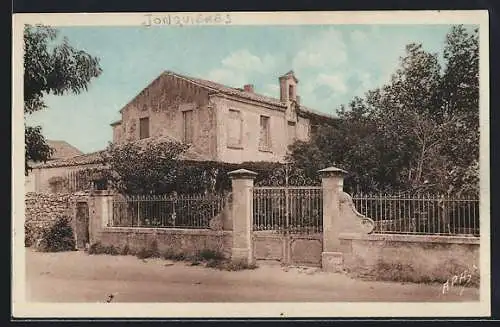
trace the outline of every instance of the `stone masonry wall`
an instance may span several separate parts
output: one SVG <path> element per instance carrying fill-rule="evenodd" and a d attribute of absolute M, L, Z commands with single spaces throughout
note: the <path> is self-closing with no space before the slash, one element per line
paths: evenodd
<path fill-rule="evenodd" d="M 346 233 L 341 236 L 342 249 L 344 260 L 344 268 L 358 274 L 385 280 L 420 282 L 443 282 L 455 275 L 459 275 L 464 272 L 478 273 L 479 261 L 479 240 L 465 237 L 414 235 L 397 235 L 383 234 L 363 235 Z"/>
<path fill-rule="evenodd" d="M 216 159 L 216 119 L 214 109 L 209 105 L 208 92 L 203 89 L 192 84 L 169 75 L 161 75 L 141 92 L 138 96 L 123 108 L 121 123 L 114 126 L 114 143 L 118 143 L 139 140 L 139 119 L 149 117 L 149 128 L 150 136 L 169 136 L 182 141 L 183 134 L 182 111 L 193 110 L 193 124 L 192 128 L 193 136 L 193 146 L 200 152 L 212 159 Z"/>
<path fill-rule="evenodd" d="M 77 201 L 87 201 L 87 194 L 82 192 L 83 193 L 68 194 L 30 193 L 26 193 L 25 198 L 25 231 L 26 235 L 25 239 L 28 240 L 28 246 L 34 246 L 41 237 L 44 230 L 51 227 L 58 219 L 65 217 L 69 218 L 73 224 L 74 220 L 74 208 Z"/>
<path fill-rule="evenodd" d="M 136 253 L 151 246 L 155 241 L 161 254 L 170 251 L 189 255 L 196 255 L 199 251 L 209 249 L 223 254 L 227 257 L 230 257 L 232 242 L 232 231 L 219 231 L 195 229 L 191 230 L 187 229 L 136 228 L 113 227 L 109 227 L 102 230 L 99 237 L 99 243 L 105 246 L 113 246 L 122 250 L 126 245 L 132 253 Z"/>

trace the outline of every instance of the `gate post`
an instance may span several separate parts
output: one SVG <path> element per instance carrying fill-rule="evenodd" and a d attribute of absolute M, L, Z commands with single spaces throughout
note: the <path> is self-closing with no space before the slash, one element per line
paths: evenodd
<path fill-rule="evenodd" d="M 108 190 L 104 190 L 100 191 L 93 191 L 89 198 L 89 243 L 92 244 L 97 242 L 100 240 L 100 236 L 102 229 L 109 226 L 112 220 L 113 209 L 112 205 L 113 197 L 113 192 Z"/>
<path fill-rule="evenodd" d="M 319 171 L 322 179 L 323 205 L 323 241 L 322 264 L 323 271 L 336 272 L 342 270 L 343 257 L 340 251 L 339 229 L 340 221 L 340 196 L 343 191 L 343 182 L 344 176 L 347 172 L 341 169 L 334 167 L 329 167 Z"/>
<path fill-rule="evenodd" d="M 253 239 L 252 235 L 253 223 L 253 191 L 254 179 L 257 175 L 257 173 L 244 169 L 239 169 L 228 173 L 232 182 L 232 194 L 233 198 L 232 207 L 232 213 L 233 229 L 232 234 L 233 242 L 231 260 L 236 263 L 241 263 L 250 265 L 255 263 L 253 248 Z"/>

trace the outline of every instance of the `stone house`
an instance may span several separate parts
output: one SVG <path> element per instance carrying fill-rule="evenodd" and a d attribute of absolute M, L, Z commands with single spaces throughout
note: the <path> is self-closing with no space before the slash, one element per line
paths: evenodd
<path fill-rule="evenodd" d="M 255 93 L 253 85 L 245 85 L 241 88 L 234 88 L 210 81 L 183 75 L 166 70 L 120 110 L 121 120 L 112 123 L 113 133 L 113 142 L 117 144 L 158 136 L 169 136 L 186 143 L 190 144 L 208 160 L 232 163 L 239 163 L 249 161 L 265 161 L 278 162 L 283 160 L 287 152 L 288 145 L 297 140 L 308 140 L 315 125 L 322 121 L 335 119 L 334 117 L 312 110 L 300 104 L 300 98 L 298 94 L 298 80 L 292 70 L 279 78 L 280 95 L 278 99 Z"/>
<path fill-rule="evenodd" d="M 48 163 L 55 162 L 83 155 L 84 153 L 72 145 L 65 141 L 59 140 L 46 140 L 46 143 L 52 148 L 53 152 L 51 157 Z M 25 188 L 26 192 L 31 192 L 35 191 L 35 174 L 31 173 L 25 178 Z M 36 167 L 42 163 L 29 162 L 30 167 Z"/>
<path fill-rule="evenodd" d="M 118 145 L 131 142 L 147 143 L 165 139 L 177 140 L 191 145 L 190 149 L 179 159 L 190 161 L 214 161 L 230 163 L 238 163 L 252 161 L 280 162 L 284 160 L 289 145 L 296 140 L 308 140 L 318 124 L 335 120 L 332 116 L 317 112 L 300 104 L 300 97 L 298 93 L 298 80 L 292 70 L 279 78 L 280 94 L 279 99 L 255 93 L 253 85 L 245 85 L 241 88 L 234 88 L 210 81 L 165 71 L 153 81 L 120 110 L 121 119 L 111 124 L 113 131 L 113 143 Z M 87 154 L 80 154 L 36 164 L 27 179 L 26 192 L 37 192 L 52 193 L 68 191 L 61 183 L 70 175 L 85 169 L 102 167 L 101 153 L 103 150 Z"/>

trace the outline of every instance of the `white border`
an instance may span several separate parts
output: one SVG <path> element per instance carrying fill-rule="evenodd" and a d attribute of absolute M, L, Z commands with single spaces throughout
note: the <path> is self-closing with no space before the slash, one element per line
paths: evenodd
<path fill-rule="evenodd" d="M 480 268 L 481 274 L 480 301 L 467 303 L 295 303 L 206 303 L 120 304 L 116 303 L 104 304 L 55 304 L 29 303 L 25 302 L 24 282 L 25 278 L 24 225 L 24 169 L 23 96 L 22 92 L 23 80 L 22 45 L 24 24 L 45 24 L 55 26 L 143 26 L 147 18 L 146 13 L 123 13 L 23 14 L 14 14 L 13 19 L 13 112 L 12 120 L 13 148 L 12 164 L 13 178 L 13 250 L 13 286 L 12 293 L 13 317 L 121 317 L 147 318 L 158 317 L 279 317 L 282 312 L 287 317 L 389 317 L 393 316 L 402 317 L 418 316 L 425 317 L 447 316 L 452 317 L 477 316 L 490 316 L 490 220 L 485 218 L 490 218 L 489 168 L 489 38 L 488 13 L 485 9 L 472 11 L 389 11 L 367 12 L 252 12 L 222 13 L 231 15 L 231 25 L 240 25 L 369 24 L 476 24 L 480 26 L 480 140 L 481 214 Z M 195 21 L 199 15 L 212 15 L 216 13 L 150 13 L 155 17 L 163 17 L 168 15 L 189 18 L 185 21 Z"/>

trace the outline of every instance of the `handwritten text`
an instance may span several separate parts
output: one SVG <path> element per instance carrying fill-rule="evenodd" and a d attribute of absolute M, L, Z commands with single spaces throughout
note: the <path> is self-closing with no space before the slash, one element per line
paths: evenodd
<path fill-rule="evenodd" d="M 196 25 L 225 25 L 232 24 L 231 15 L 229 14 L 214 13 L 216 14 L 177 14 L 157 15 L 149 14 L 145 15 L 145 19 L 143 23 L 146 27 L 156 26 L 171 25 L 177 26 Z"/>

